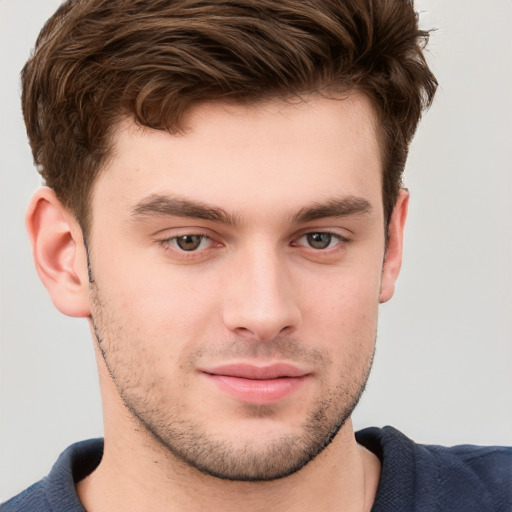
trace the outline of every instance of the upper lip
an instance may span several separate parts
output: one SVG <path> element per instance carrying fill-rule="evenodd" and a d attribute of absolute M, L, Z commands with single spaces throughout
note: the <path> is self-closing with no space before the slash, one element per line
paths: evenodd
<path fill-rule="evenodd" d="M 234 377 L 258 380 L 264 380 L 287 377 L 301 377 L 311 373 L 288 363 L 277 363 L 261 366 L 244 363 L 237 363 L 235 364 L 229 364 L 207 368 L 202 368 L 201 371 L 208 374 L 222 376 Z"/>

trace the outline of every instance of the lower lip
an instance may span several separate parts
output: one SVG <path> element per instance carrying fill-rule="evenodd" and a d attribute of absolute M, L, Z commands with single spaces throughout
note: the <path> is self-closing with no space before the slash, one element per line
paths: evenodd
<path fill-rule="evenodd" d="M 222 375 L 204 374 L 209 380 L 214 382 L 220 389 L 240 401 L 251 404 L 262 405 L 273 403 L 282 400 L 296 391 L 302 386 L 307 378 L 307 375 L 299 377 L 285 377 L 263 380 L 249 379 Z"/>

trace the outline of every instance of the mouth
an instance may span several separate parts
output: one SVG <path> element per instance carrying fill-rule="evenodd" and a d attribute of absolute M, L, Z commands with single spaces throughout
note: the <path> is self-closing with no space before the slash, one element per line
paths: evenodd
<path fill-rule="evenodd" d="M 206 379 L 213 384 L 222 392 L 241 402 L 259 405 L 271 404 L 280 401 L 300 389 L 312 374 L 308 371 L 286 363 L 278 363 L 265 366 L 261 366 L 246 364 L 232 364 L 209 368 L 204 368 L 200 370 Z"/>

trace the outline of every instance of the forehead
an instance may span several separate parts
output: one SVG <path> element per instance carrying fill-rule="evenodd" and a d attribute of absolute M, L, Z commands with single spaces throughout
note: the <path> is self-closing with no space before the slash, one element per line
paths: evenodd
<path fill-rule="evenodd" d="M 245 209 L 274 209 L 278 206 L 298 209 L 305 203 L 323 200 L 333 195 L 368 195 L 374 202 L 381 198 L 381 158 L 376 129 L 375 116 L 369 101 L 363 95 L 352 93 L 341 98 L 307 97 L 301 100 L 275 101 L 246 106 L 223 103 L 207 103 L 194 108 L 186 116 L 183 132 L 176 135 L 137 126 L 130 120 L 124 120 L 114 132 L 112 158 L 97 180 L 93 195 L 93 214 L 99 200 L 121 205 L 128 209 L 144 197 L 153 194 L 179 195 L 241 212 Z"/>

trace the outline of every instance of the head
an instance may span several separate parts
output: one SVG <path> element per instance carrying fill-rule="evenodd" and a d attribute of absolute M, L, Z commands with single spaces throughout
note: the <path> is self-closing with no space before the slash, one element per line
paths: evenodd
<path fill-rule="evenodd" d="M 373 357 L 378 304 L 390 298 L 400 265 L 402 236 L 407 200 L 400 183 L 408 147 L 422 111 L 431 101 L 437 84 L 421 53 L 428 34 L 419 30 L 412 3 L 404 0 L 360 1 L 232 1 L 226 2 L 86 0 L 64 3 L 46 25 L 23 72 L 23 109 L 36 164 L 52 192 L 43 192 L 29 211 L 29 224 L 40 275 L 60 310 L 68 314 L 88 317 L 110 381 L 104 385 L 118 394 L 128 415 L 174 458 L 210 475 L 237 480 L 267 480 L 292 474 L 313 459 L 332 441 L 353 410 L 363 390 Z"/>

